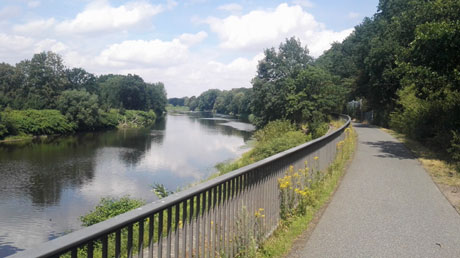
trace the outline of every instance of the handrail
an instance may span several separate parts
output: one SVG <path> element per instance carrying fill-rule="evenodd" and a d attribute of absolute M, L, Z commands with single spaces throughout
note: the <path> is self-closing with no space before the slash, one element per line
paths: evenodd
<path fill-rule="evenodd" d="M 242 202 L 247 204 L 252 202 L 245 192 L 247 187 L 251 191 L 267 191 L 251 189 L 253 184 L 260 184 L 259 179 L 270 183 L 270 187 L 276 186 L 276 177 L 287 165 L 276 162 L 284 159 L 293 160 L 303 151 L 308 155 L 320 150 L 343 134 L 344 130 L 350 125 L 351 118 L 346 115 L 339 115 L 346 120 L 345 124 L 333 132 L 306 143 L 282 152 L 244 167 L 238 169 L 164 198 L 153 202 L 136 209 L 91 226 L 79 230 L 50 241 L 46 242 L 31 249 L 16 254 L 10 257 L 49 257 L 59 255 L 72 250 L 72 258 L 77 248 L 89 244 L 101 238 L 107 239 L 107 235 L 111 234 L 131 225 L 131 236 L 133 223 L 144 224 L 148 218 L 153 218 L 159 214 L 161 219 L 166 211 L 170 218 L 173 206 L 178 213 L 181 204 L 185 213 L 190 212 L 187 227 L 201 233 L 200 223 L 201 217 L 216 214 L 232 214 L 226 208 L 222 211 L 215 208 L 216 204 L 240 207 L 244 206 L 234 202 Z M 210 236 L 197 236 L 196 240 L 194 235 L 190 239 L 190 252 L 200 251 L 199 240 L 208 241 Z M 193 206 L 191 211 L 187 211 L 185 207 L 196 205 L 198 201 L 197 209 L 193 215 Z M 224 231 L 229 227 L 229 218 L 225 218 L 224 225 Z M 295 161 L 299 168 L 304 164 L 305 154 L 301 161 Z M 281 167 L 281 170 L 271 171 L 272 167 Z M 273 220 L 277 218 L 276 210 L 273 210 Z M 332 161 L 329 157 L 323 169 Z M 195 220 L 200 216 L 200 221 L 192 222 L 192 216 Z M 156 243 L 161 251 L 163 243 Z M 202 210 L 198 210 L 202 200 L 203 202 Z M 272 193 L 272 198 L 276 198 L 276 194 Z M 206 197 L 208 197 L 208 205 L 206 205 Z M 331 157 L 336 155 L 328 152 Z M 207 218 L 202 223 L 208 223 Z M 193 245 L 195 239 L 196 249 Z M 170 230 L 172 225 L 167 225 Z M 317 150 L 314 146 L 320 146 Z M 172 219 L 168 218 L 168 224 Z M 176 224 L 176 231 L 179 230 Z M 211 219 L 211 229 L 213 223 Z"/>

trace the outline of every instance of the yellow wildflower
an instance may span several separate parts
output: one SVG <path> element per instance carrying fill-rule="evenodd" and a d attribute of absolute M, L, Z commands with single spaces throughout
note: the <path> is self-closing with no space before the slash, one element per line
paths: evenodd
<path fill-rule="evenodd" d="M 316 155 L 314 158 L 315 161 L 319 159 L 318 155 L 317 157 Z"/>

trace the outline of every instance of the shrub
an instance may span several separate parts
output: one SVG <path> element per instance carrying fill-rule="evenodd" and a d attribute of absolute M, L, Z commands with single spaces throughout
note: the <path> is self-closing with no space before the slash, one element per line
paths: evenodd
<path fill-rule="evenodd" d="M 118 123 L 119 114 L 116 109 L 111 109 L 109 112 L 99 111 L 99 127 L 102 128 L 113 128 L 117 127 Z"/>
<path fill-rule="evenodd" d="M 8 130 L 4 124 L 3 123 L 0 123 L 0 139 L 2 139 L 6 136 L 8 135 Z M 0 121 L 1 122 L 1 119 Z"/>
<path fill-rule="evenodd" d="M 68 120 L 57 110 L 36 110 L 31 109 L 27 110 L 10 110 L 2 112 L 1 117 L 10 135 L 41 135 L 64 134 L 73 132 L 75 128 L 74 124 L 68 122 Z"/>
<path fill-rule="evenodd" d="M 274 120 L 276 121 L 269 122 L 266 126 L 259 130 L 254 134 L 254 138 L 256 138 L 258 142 L 263 142 L 271 140 L 271 139 L 279 137 L 288 132 L 292 131 L 296 131 L 296 129 L 295 125 L 290 122 L 286 120 Z"/>
<path fill-rule="evenodd" d="M 460 131 L 452 131 L 452 138 L 451 143 L 450 141 L 451 146 L 448 150 L 448 151 L 451 155 L 452 159 L 460 165 Z"/>
<path fill-rule="evenodd" d="M 111 198 L 102 198 L 97 206 L 91 211 L 87 214 L 80 217 L 83 226 L 90 226 L 121 214 L 139 207 L 145 204 L 145 202 L 141 200 L 136 199 L 132 199 L 128 196 L 125 196 L 119 199 Z"/>
<path fill-rule="evenodd" d="M 99 112 L 99 108 L 98 99 L 97 95 L 88 93 L 84 90 L 68 90 L 62 92 L 58 99 L 56 104 L 61 113 L 65 115 L 69 121 L 71 121 L 77 125 L 78 129 L 83 130 L 93 130 L 98 127 Z"/>
<path fill-rule="evenodd" d="M 399 90 L 397 94 L 399 98 L 398 103 L 400 106 L 400 108 L 390 114 L 390 127 L 413 138 L 418 139 L 422 138 L 424 135 L 422 123 L 426 120 L 426 116 L 429 111 L 428 103 L 416 97 L 415 86 L 410 86 Z"/>
<path fill-rule="evenodd" d="M 285 120 L 277 120 L 269 123 L 263 128 L 258 130 L 254 135 L 257 140 L 257 142 L 253 149 L 243 154 L 241 158 L 233 162 L 227 164 L 223 163 L 217 165 L 216 168 L 219 170 L 220 174 L 224 174 L 234 170 L 253 163 L 273 155 L 304 143 L 312 139 L 311 135 L 305 135 L 302 131 L 296 130 L 295 125 Z"/>

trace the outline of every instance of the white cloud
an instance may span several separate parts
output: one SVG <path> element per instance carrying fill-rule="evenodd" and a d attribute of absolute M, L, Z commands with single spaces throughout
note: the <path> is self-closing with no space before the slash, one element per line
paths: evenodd
<path fill-rule="evenodd" d="M 349 12 L 347 16 L 349 17 L 347 18 L 354 19 L 359 18 L 361 15 L 359 13 L 355 12 Z"/>
<path fill-rule="evenodd" d="M 292 1 L 293 4 L 302 6 L 302 7 L 306 8 L 310 8 L 314 7 L 314 3 L 308 0 L 296 0 Z"/>
<path fill-rule="evenodd" d="M 9 18 L 17 16 L 20 14 L 21 14 L 21 8 L 17 6 L 6 6 L 0 9 L 0 20 L 4 20 Z"/>
<path fill-rule="evenodd" d="M 14 63 L 25 59 L 29 59 L 35 54 L 44 51 L 52 51 L 56 53 L 64 54 L 64 53 L 68 48 L 65 44 L 59 41 L 52 39 L 43 39 L 41 40 L 23 36 L 17 35 L 12 35 L 0 33 L 0 55 L 3 61 Z"/>
<path fill-rule="evenodd" d="M 2 56 L 6 53 L 13 52 L 11 51 L 17 52 L 21 52 L 27 50 L 32 46 L 33 46 L 35 42 L 32 38 L 15 35 L 10 35 L 2 33 L 0 33 L 0 51 L 2 52 Z"/>
<path fill-rule="evenodd" d="M 167 0 L 166 7 L 168 9 L 172 9 L 178 5 L 178 3 L 176 1 L 172 0 Z"/>
<path fill-rule="evenodd" d="M 313 34 L 306 40 L 308 45 L 308 49 L 310 50 L 310 54 L 316 57 L 320 56 L 325 50 L 329 49 L 331 44 L 334 42 L 340 42 L 353 32 L 354 29 L 348 29 L 339 32 L 335 32 L 330 30 L 324 30 Z"/>
<path fill-rule="evenodd" d="M 112 7 L 105 1 L 96 1 L 87 6 L 85 10 L 81 12 L 72 20 L 66 20 L 60 23 L 56 27 L 57 31 L 67 33 L 89 33 L 113 31 L 127 28 L 138 24 L 163 11 L 163 7 L 160 5 L 152 5 L 146 2 L 130 2 L 118 7 Z"/>
<path fill-rule="evenodd" d="M 231 12 L 237 12 L 242 10 L 244 8 L 240 5 L 235 3 L 232 3 L 228 4 L 222 5 L 217 8 L 219 10 Z"/>
<path fill-rule="evenodd" d="M 186 33 L 182 34 L 179 38 L 180 42 L 184 44 L 189 46 L 197 44 L 203 41 L 208 35 L 206 32 L 202 31 L 201 31 L 196 34 L 192 34 Z"/>
<path fill-rule="evenodd" d="M 13 26 L 13 30 L 14 32 L 28 35 L 34 35 L 39 34 L 49 29 L 53 26 L 54 26 L 55 22 L 54 18 L 50 18 L 48 19 L 44 19 L 32 21 L 28 23 L 24 24 L 18 25 Z"/>
<path fill-rule="evenodd" d="M 209 1 L 207 0 L 185 0 L 184 3 L 185 1 L 185 6 L 197 5 L 206 3 L 207 2 Z"/>
<path fill-rule="evenodd" d="M 316 57 L 322 54 L 324 50 L 329 49 L 331 42 L 343 40 L 351 31 L 350 29 L 338 32 L 327 30 L 323 24 L 316 21 L 314 17 L 309 13 L 304 11 L 300 6 L 290 6 L 284 3 L 279 5 L 275 10 L 267 11 L 260 10 L 256 11 L 252 11 L 247 14 L 240 16 L 233 15 L 223 19 L 220 19 L 211 17 L 206 20 L 212 31 L 216 33 L 221 41 L 220 47 L 227 49 L 250 51 L 259 51 L 262 49 L 277 46 L 287 38 L 294 36 L 300 38 L 303 44 L 307 44 L 310 50 L 312 55 Z M 323 35 L 327 36 L 327 40 L 321 38 Z"/>
<path fill-rule="evenodd" d="M 256 70 L 258 62 L 264 55 L 260 53 L 251 58 L 237 58 L 227 63 L 217 61 L 210 57 L 199 55 L 191 55 L 181 63 L 175 66 L 159 68 L 160 67 L 140 67 L 133 69 L 125 69 L 121 72 L 124 74 L 132 73 L 141 75 L 145 80 L 150 82 L 159 81 L 164 82 L 169 97 L 179 97 L 197 95 L 210 88 L 217 88 L 227 90 L 234 88 L 247 87 L 251 87 L 250 81 L 256 74 Z"/>
<path fill-rule="evenodd" d="M 175 65 L 183 61 L 188 56 L 188 47 L 182 43 L 179 39 L 175 39 L 171 41 L 152 40 L 148 41 L 142 40 L 129 40 L 116 44 L 111 45 L 106 49 L 102 51 L 100 55 L 96 58 L 98 63 L 102 65 L 106 65 L 123 68 L 124 67 L 135 67 L 147 65 L 154 67 L 163 67 Z"/>
<path fill-rule="evenodd" d="M 35 48 L 34 49 L 34 53 L 37 53 L 45 51 L 51 51 L 55 53 L 61 53 L 69 48 L 63 43 L 53 39 L 45 39 L 40 41 L 39 41 L 34 44 Z"/>
<path fill-rule="evenodd" d="M 40 4 L 40 1 L 29 1 L 27 4 L 29 8 L 35 8 L 39 6 L 40 6 L 41 2 Z"/>

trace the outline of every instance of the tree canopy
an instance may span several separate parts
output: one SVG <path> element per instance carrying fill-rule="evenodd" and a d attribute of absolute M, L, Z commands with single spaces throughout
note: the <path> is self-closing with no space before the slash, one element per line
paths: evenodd
<path fill-rule="evenodd" d="M 116 126 L 118 114 L 112 110 L 137 110 L 142 112 L 130 112 L 138 116 L 144 115 L 148 117 L 149 123 L 157 117 L 162 117 L 166 109 L 166 93 L 163 83 L 147 83 L 137 75 L 106 75 L 96 76 L 80 68 L 69 68 L 64 65 L 61 57 L 53 52 L 42 52 L 33 56 L 31 60 L 24 60 L 14 66 L 4 63 L 0 63 L 0 111 L 5 110 L 0 118 L 0 135 L 2 139 L 5 135 L 18 133 L 33 134 L 43 132 L 71 132 L 77 130 L 94 130 L 99 128 L 112 127 Z M 56 130 L 49 130 L 50 123 L 37 123 L 37 129 L 21 125 L 33 121 L 26 116 L 40 117 L 42 121 L 56 121 Z M 62 121 L 69 123 L 63 130 L 61 125 Z M 51 119 L 47 120 L 43 117 L 52 113 Z M 149 110 L 153 110 L 157 114 L 151 114 Z M 59 112 L 64 116 L 56 116 Z"/>
<path fill-rule="evenodd" d="M 96 76 L 86 71 L 82 68 L 66 68 L 60 56 L 52 52 L 42 52 L 33 56 L 31 60 L 23 60 L 15 66 L 3 63 L 0 64 L 0 109 L 7 107 L 14 109 L 56 109 L 60 101 L 61 111 L 63 103 L 62 98 L 69 98 L 69 95 L 86 94 L 97 98 L 97 107 L 106 110 L 113 108 L 119 108 L 145 111 L 154 110 L 158 116 L 162 116 L 165 111 L 166 103 L 166 93 L 163 83 L 146 83 L 139 75 L 112 75 L 114 74 Z"/>
<path fill-rule="evenodd" d="M 372 18 L 367 18 L 359 25 L 355 27 L 355 31 L 341 43 L 337 43 L 316 61 L 317 65 L 340 77 L 341 83 L 348 84 L 351 91 L 350 99 L 363 99 L 367 106 L 365 111 L 372 110 L 375 115 L 375 124 L 388 125 L 415 138 L 439 147 L 441 151 L 449 150 L 454 158 L 453 152 L 460 152 L 460 149 L 451 146 L 459 146 L 460 140 L 458 139 L 460 122 L 456 115 L 460 114 L 460 31 L 460 2 L 456 0 L 431 0 L 423 1 L 409 0 L 380 0 L 376 14 Z"/>

